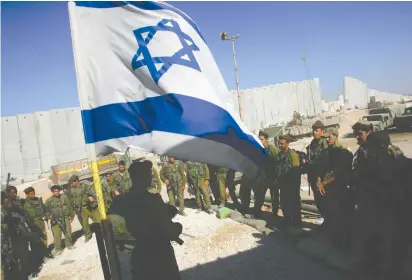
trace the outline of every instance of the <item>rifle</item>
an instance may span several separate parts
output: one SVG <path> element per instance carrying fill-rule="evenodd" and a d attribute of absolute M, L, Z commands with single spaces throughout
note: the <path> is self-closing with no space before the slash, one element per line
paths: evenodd
<path fill-rule="evenodd" d="M 71 239 L 71 235 L 66 231 L 66 225 L 64 217 L 62 220 L 62 217 L 58 218 L 57 218 L 55 214 L 54 216 L 52 213 L 52 217 L 51 222 L 53 227 L 53 223 L 59 225 L 61 229 L 66 237 L 70 237 Z"/>
<path fill-rule="evenodd" d="M 7 187 L 9 185 L 11 177 L 11 173 L 8 173 L 7 177 L 6 186 Z"/>

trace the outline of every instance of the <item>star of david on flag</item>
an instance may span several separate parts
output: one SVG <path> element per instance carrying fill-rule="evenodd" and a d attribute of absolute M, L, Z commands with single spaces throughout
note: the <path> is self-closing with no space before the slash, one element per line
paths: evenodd
<path fill-rule="evenodd" d="M 156 85 L 161 77 L 174 65 L 180 65 L 191 68 L 198 71 L 201 71 L 193 53 L 195 51 L 199 51 L 199 49 L 191 38 L 181 30 L 179 24 L 175 21 L 171 19 L 164 19 L 155 26 L 150 26 L 144 27 L 134 30 L 134 34 L 139 45 L 139 47 L 132 61 L 132 69 L 135 70 L 146 65 Z M 152 57 L 149 50 L 148 45 L 158 31 L 165 31 L 174 33 L 179 38 L 182 48 L 169 57 L 166 56 L 162 57 Z M 157 69 L 156 65 L 161 65 L 160 69 Z M 145 38 L 142 36 L 145 34 Z"/>
<path fill-rule="evenodd" d="M 129 147 L 161 155 L 173 156 L 181 160 L 187 160 L 225 167 L 242 172 L 250 177 L 256 175 L 267 154 L 256 136 L 251 133 L 240 119 L 235 104 L 237 100 L 228 90 L 214 59 L 198 27 L 187 14 L 164 2 L 69 2 L 70 23 L 85 140 L 89 150 L 93 148 L 99 157 L 115 152 L 123 152 Z"/>

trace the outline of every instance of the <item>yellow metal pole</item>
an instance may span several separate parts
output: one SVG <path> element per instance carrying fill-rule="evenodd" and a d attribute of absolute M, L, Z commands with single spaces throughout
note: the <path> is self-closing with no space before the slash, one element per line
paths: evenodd
<path fill-rule="evenodd" d="M 106 220 L 107 219 L 106 210 L 102 188 L 100 178 L 98 165 L 97 161 L 92 161 L 91 163 L 94 188 L 96 195 L 98 206 L 99 213 L 102 220 Z"/>

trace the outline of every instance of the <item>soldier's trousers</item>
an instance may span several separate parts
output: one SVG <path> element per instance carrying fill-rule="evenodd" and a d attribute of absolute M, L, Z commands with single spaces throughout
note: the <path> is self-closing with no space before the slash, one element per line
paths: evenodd
<path fill-rule="evenodd" d="M 54 246 L 55 250 L 61 250 L 62 248 L 62 233 L 64 234 L 66 247 L 72 245 L 72 232 L 70 220 L 67 216 L 64 220 L 65 230 L 62 230 L 61 226 L 58 224 L 53 224 L 51 229 L 53 234 L 54 240 Z"/>
<path fill-rule="evenodd" d="M 241 202 L 243 210 L 246 214 L 249 214 L 250 210 L 251 192 L 254 187 L 255 182 L 257 181 L 254 179 L 250 179 L 244 176 L 242 176 L 241 183 L 239 191 L 239 195 Z"/>
<path fill-rule="evenodd" d="M 321 215 L 324 216 L 325 212 L 325 196 L 321 195 L 317 187 L 317 182 L 316 178 L 314 179 L 310 179 L 309 181 L 310 187 L 313 193 L 315 203 Z"/>
<path fill-rule="evenodd" d="M 169 204 L 175 206 L 176 206 L 175 202 L 175 198 L 177 195 L 179 202 L 179 210 L 182 211 L 184 210 L 184 190 L 179 186 L 169 186 L 171 185 L 167 186 L 167 191 L 169 199 Z"/>
<path fill-rule="evenodd" d="M 206 210 L 210 209 L 211 205 L 209 191 L 208 192 L 208 187 L 204 179 L 200 179 L 193 183 L 195 184 L 193 185 L 195 193 L 196 198 L 196 202 L 199 208 L 202 208 L 202 195 L 203 197 L 203 202 L 205 210 Z"/>
<path fill-rule="evenodd" d="M 42 233 L 43 237 L 39 237 L 41 238 L 36 242 L 30 242 L 30 246 L 31 250 L 35 255 L 36 261 L 41 261 L 47 254 L 48 256 L 47 241 L 47 234 L 45 225 L 43 220 L 39 220 L 34 222 L 34 223 L 37 227 L 38 233 Z"/>
<path fill-rule="evenodd" d="M 350 222 L 352 214 L 352 209 L 350 203 L 349 205 L 348 190 L 346 185 L 336 181 L 326 186 L 325 193 L 325 213 L 324 217 L 325 221 L 325 225 L 328 236 L 332 243 L 338 246 L 345 246 L 348 244 L 350 231 Z"/>
<path fill-rule="evenodd" d="M 272 191 L 274 187 L 274 183 L 270 180 L 269 180 L 261 178 L 257 180 L 254 191 L 255 194 L 254 209 L 253 211 L 255 215 L 259 215 L 261 213 L 261 209 L 264 203 L 267 190 L 270 189 L 271 200 L 272 202 L 273 214 L 277 214 L 277 211 L 274 209 L 279 209 L 279 198 L 278 194 L 276 197 L 276 192 Z"/>
<path fill-rule="evenodd" d="M 82 221 L 81 221 L 84 234 L 86 238 L 91 238 L 92 234 L 89 224 L 89 218 L 91 218 L 94 224 L 95 223 L 100 223 L 101 220 L 100 215 L 100 214 L 97 208 L 95 209 L 89 209 L 88 207 L 84 207 L 83 206 L 81 215 L 82 217 Z"/>
<path fill-rule="evenodd" d="M 280 191 L 280 196 L 283 214 L 285 223 L 288 225 L 301 226 L 301 221 L 300 188 L 300 181 L 298 182 L 279 181 Z"/>
<path fill-rule="evenodd" d="M 233 202 L 235 207 L 238 209 L 239 209 L 241 205 L 239 203 L 238 198 L 236 194 L 235 178 L 235 171 L 233 170 L 231 170 L 227 172 L 225 185 L 228 188 L 230 197 Z"/>
<path fill-rule="evenodd" d="M 227 173 L 216 173 L 217 184 L 219 192 L 219 204 L 221 205 L 225 205 L 226 201 L 226 177 Z"/>
<path fill-rule="evenodd" d="M 18 260 L 18 263 L 11 262 L 10 266 L 5 263 L 5 261 L 2 257 L 2 266 L 4 263 L 4 280 L 28 280 L 29 274 L 29 261 L 28 240 L 23 236 L 14 236 L 11 240 L 12 251 L 14 260 Z"/>

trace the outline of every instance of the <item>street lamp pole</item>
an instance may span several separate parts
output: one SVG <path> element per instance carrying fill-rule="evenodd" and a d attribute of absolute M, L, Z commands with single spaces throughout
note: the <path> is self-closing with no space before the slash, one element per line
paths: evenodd
<path fill-rule="evenodd" d="M 312 82 L 313 80 L 310 76 L 309 71 L 307 65 L 306 57 L 305 55 L 301 55 L 302 60 L 304 64 L 305 70 L 307 77 L 309 80 L 309 84 L 311 93 L 311 97 L 313 106 L 314 115 L 315 117 L 316 113 L 314 97 L 312 86 Z"/>
<path fill-rule="evenodd" d="M 236 56 L 235 47 L 235 41 L 240 35 L 240 33 L 238 33 L 234 36 L 228 36 L 226 32 L 222 32 L 220 35 L 221 39 L 224 40 L 230 40 L 232 43 L 232 50 L 233 54 L 234 66 L 236 82 L 237 95 L 238 99 L 239 113 L 241 120 L 243 120 L 242 115 L 242 107 L 240 97 L 240 93 L 239 82 L 238 73 Z"/>

